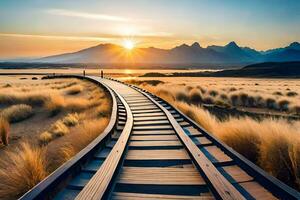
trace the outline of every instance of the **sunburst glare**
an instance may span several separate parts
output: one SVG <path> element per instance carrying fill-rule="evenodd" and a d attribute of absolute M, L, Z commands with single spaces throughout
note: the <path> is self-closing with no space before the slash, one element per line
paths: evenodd
<path fill-rule="evenodd" d="M 131 40 L 124 40 L 123 44 L 124 48 L 125 48 L 129 50 L 131 50 L 135 47 L 135 43 Z"/>

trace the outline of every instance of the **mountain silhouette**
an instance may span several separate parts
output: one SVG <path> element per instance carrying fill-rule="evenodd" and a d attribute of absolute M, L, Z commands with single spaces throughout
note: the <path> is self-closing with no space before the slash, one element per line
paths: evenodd
<path fill-rule="evenodd" d="M 183 44 L 167 50 L 153 47 L 145 48 L 136 48 L 130 51 L 125 49 L 121 46 L 113 44 L 102 44 L 75 52 L 51 56 L 33 60 L 33 62 L 52 63 L 97 63 L 101 64 L 124 63 L 158 64 L 162 65 L 166 64 L 179 65 L 215 64 L 237 64 L 265 62 L 277 62 L 300 61 L 300 44 L 296 42 L 291 43 L 288 47 L 273 49 L 265 51 L 260 51 L 247 47 L 241 47 L 236 44 L 237 43 L 233 41 L 224 46 L 218 46 L 214 45 L 203 48 L 200 44 L 196 42 L 191 45 Z"/>

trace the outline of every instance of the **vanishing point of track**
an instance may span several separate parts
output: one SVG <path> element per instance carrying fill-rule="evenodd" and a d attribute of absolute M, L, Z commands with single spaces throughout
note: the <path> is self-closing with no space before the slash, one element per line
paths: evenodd
<path fill-rule="evenodd" d="M 112 112 L 109 124 L 102 134 L 74 157 L 50 175 L 21 198 L 25 200 L 32 199 L 87 199 L 91 200 L 106 199 L 211 199 L 300 199 L 299 193 L 269 175 L 218 140 L 211 134 L 206 131 L 189 118 L 163 100 L 141 89 L 110 79 L 105 79 L 94 76 L 85 77 L 75 76 L 79 78 L 86 79 L 103 86 L 112 99 Z"/>

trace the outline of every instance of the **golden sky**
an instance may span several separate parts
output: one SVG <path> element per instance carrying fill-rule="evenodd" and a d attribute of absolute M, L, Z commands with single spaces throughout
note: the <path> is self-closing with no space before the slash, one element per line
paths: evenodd
<path fill-rule="evenodd" d="M 198 41 L 203 48 L 209 45 L 224 45 L 234 40 L 239 46 L 247 46 L 260 50 L 287 46 L 290 42 L 300 41 L 300 28 L 299 24 L 300 18 L 300 1 L 292 0 L 247 0 L 243 1 L 235 0 L 224 1 L 220 0 L 155 0 L 151 1 L 143 0 L 88 0 L 84 1 L 76 0 L 61 1 L 57 0 L 48 1 L 30 0 L 25 1 L 11 0 L 1 0 L 0 5 L 0 59 L 26 57 L 39 57 L 75 51 L 102 43 L 108 43 L 123 44 L 124 40 L 132 39 L 137 47 L 148 47 L 152 46 L 167 49 L 184 43 L 189 44 Z"/>

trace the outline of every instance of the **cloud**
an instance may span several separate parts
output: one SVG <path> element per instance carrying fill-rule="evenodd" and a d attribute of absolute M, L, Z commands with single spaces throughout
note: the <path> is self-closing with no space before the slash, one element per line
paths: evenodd
<path fill-rule="evenodd" d="M 114 21 L 118 21 L 123 22 L 130 21 L 130 19 L 124 17 L 111 15 L 101 14 L 91 13 L 75 11 L 62 9 L 50 9 L 46 11 L 46 12 L 53 15 L 64 16 L 73 17 L 77 17 L 82 18 L 99 20 Z"/>
<path fill-rule="evenodd" d="M 6 33 L 0 33 L 0 37 L 12 37 L 29 38 L 38 38 L 45 39 L 62 40 L 70 40 L 87 41 L 110 41 L 116 38 L 108 37 L 95 37 L 77 36 L 66 36 L 48 35 L 42 35 L 24 34 Z"/>

